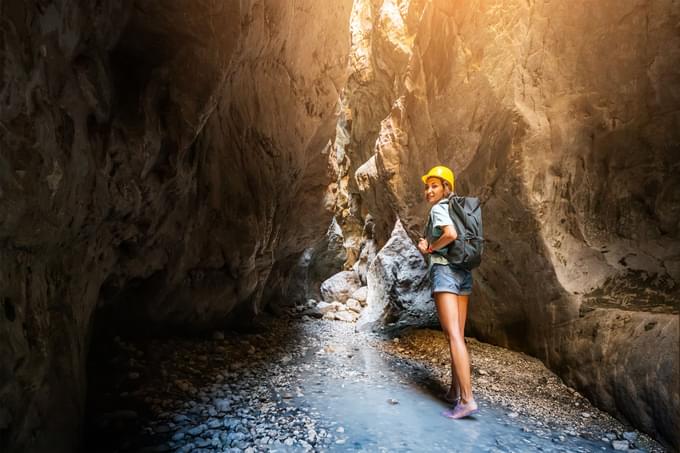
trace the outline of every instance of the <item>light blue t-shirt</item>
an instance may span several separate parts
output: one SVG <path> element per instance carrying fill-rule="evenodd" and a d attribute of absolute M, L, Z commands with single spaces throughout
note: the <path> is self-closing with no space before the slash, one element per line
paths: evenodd
<path fill-rule="evenodd" d="M 442 227 L 449 225 L 455 228 L 452 220 L 449 214 L 448 199 L 444 198 L 430 208 L 429 223 L 430 227 L 427 233 L 427 239 L 430 244 L 443 235 L 442 234 Z M 448 264 L 447 260 L 444 256 L 436 254 L 429 254 L 429 268 L 434 264 Z M 435 250 L 445 255 L 447 247 L 444 247 L 437 250 Z"/>

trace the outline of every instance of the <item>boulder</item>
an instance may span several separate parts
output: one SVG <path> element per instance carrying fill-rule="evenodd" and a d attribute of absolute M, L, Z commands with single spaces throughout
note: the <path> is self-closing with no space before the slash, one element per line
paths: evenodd
<path fill-rule="evenodd" d="M 322 283 L 321 288 L 321 294 L 324 300 L 336 301 L 343 303 L 362 285 L 356 272 L 352 271 L 343 271 L 334 275 Z"/>
<path fill-rule="evenodd" d="M 368 272 L 367 305 L 362 311 L 357 328 L 368 329 L 394 323 L 401 326 L 429 326 L 438 325 L 435 308 L 430 293 L 430 285 L 426 273 L 426 265 L 421 254 L 411 242 L 401 224 L 398 220 L 395 225 L 390 239 L 377 255 Z"/>

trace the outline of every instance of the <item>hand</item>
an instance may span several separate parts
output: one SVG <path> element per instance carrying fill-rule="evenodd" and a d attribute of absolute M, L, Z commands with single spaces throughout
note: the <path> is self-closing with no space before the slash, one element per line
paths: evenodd
<path fill-rule="evenodd" d="M 418 250 L 423 254 L 427 254 L 428 250 L 429 244 L 427 240 L 423 238 L 420 238 L 418 243 L 417 246 Z"/>

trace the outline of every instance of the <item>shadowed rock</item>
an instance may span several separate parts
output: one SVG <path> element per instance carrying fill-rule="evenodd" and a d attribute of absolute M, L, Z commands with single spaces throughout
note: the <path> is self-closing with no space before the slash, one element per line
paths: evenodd
<path fill-rule="evenodd" d="M 108 325 L 146 331 L 155 329 L 198 330 L 224 324 L 235 313 L 240 324 L 261 311 L 265 286 L 275 262 L 293 263 L 303 250 L 321 240 L 328 221 L 323 202 L 326 185 L 326 156 L 322 153 L 335 128 L 334 110 L 346 70 L 348 1 L 324 5 L 314 2 L 114 1 L 9 2 L 1 3 L 0 110 L 0 435 L 1 451 L 74 451 L 83 408 L 87 347 L 91 332 L 103 333 Z"/>

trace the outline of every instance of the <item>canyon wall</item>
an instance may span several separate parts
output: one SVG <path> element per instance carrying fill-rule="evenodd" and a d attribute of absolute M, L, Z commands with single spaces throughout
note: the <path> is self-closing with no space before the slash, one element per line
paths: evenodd
<path fill-rule="evenodd" d="M 111 0 L 42 2 L 6 0 L 0 3 L 0 71 L 0 406 L 0 450 L 11 452 L 75 451 L 83 412 L 87 348 L 95 317 L 125 328 L 201 329 L 227 322 L 237 312 L 236 323 L 261 311 L 263 291 L 274 263 L 289 261 L 322 238 L 330 218 L 323 205 L 327 181 L 327 142 L 333 137 L 338 90 L 345 82 L 350 1 L 342 1 L 327 5 L 312 1 L 261 2 Z"/>
<path fill-rule="evenodd" d="M 535 355 L 600 406 L 678 448 L 677 428 L 680 424 L 678 304 L 680 293 L 680 39 L 677 27 L 680 5 L 677 1 L 577 1 L 366 1 L 354 1 L 351 19 L 350 75 L 345 88 L 338 135 L 331 155 L 340 164 L 336 184 L 344 193 L 336 205 L 336 216 L 358 224 L 364 212 L 370 212 L 379 243 L 385 244 L 397 217 L 414 241 L 421 235 L 428 207 L 423 200 L 420 176 L 437 163 L 451 166 L 457 175 L 456 191 L 482 198 L 487 252 L 482 265 L 476 272 L 468 333 L 481 339 Z M 390 294 L 386 289 L 369 289 L 369 294 Z"/>
<path fill-rule="evenodd" d="M 435 163 L 449 164 L 457 173 L 457 191 L 483 198 L 487 249 L 483 265 L 476 273 L 469 332 L 479 338 L 536 355 L 601 406 L 678 448 L 678 293 L 680 286 L 680 37 L 677 31 L 680 7 L 676 0 L 585 2 L 401 0 L 242 2 L 120 0 L 55 2 L 3 0 L 0 7 L 0 306 L 0 451 L 73 451 L 81 424 L 88 343 L 95 321 L 129 329 L 197 330 L 247 320 L 295 286 L 288 269 L 305 262 L 312 280 L 323 278 L 334 262 L 369 267 L 365 248 L 385 245 L 397 219 L 413 241 L 420 235 L 427 208 L 421 197 L 420 175 Z M 346 252 L 324 251 L 332 203 Z M 304 254 L 316 249 L 320 259 Z"/>

